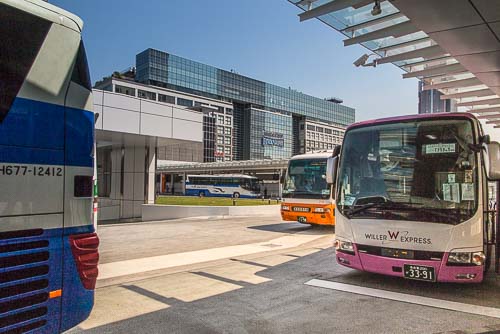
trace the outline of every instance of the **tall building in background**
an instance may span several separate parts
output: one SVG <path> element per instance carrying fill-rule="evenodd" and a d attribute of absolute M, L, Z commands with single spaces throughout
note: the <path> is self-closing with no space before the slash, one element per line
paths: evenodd
<path fill-rule="evenodd" d="M 452 112 L 456 112 L 457 110 L 456 102 L 451 99 L 441 100 L 442 93 L 435 89 L 431 90 L 423 90 L 423 82 L 419 80 L 418 85 L 418 98 L 419 96 L 418 113 L 420 114 L 431 113 Z"/>
<path fill-rule="evenodd" d="M 125 94 L 160 105 L 169 105 L 203 113 L 203 162 L 241 160 L 279 159 L 314 150 L 331 149 L 342 142 L 345 127 L 355 121 L 355 110 L 343 104 L 342 100 L 335 98 L 322 99 L 302 93 L 290 88 L 285 88 L 247 77 L 234 72 L 220 69 L 154 49 L 147 49 L 137 55 L 135 70 L 121 73 L 116 72 L 113 76 L 96 83 L 95 88 L 116 93 Z M 157 159 L 170 160 L 171 154 L 167 155 L 160 152 Z M 190 155 L 184 147 L 180 150 L 185 155 Z M 171 152 L 180 151 L 176 147 Z"/>
<path fill-rule="evenodd" d="M 224 110 L 214 110 L 216 129 L 216 140 L 214 159 L 218 162 L 228 156 L 235 160 L 245 160 L 287 158 L 295 154 L 318 149 L 331 149 L 333 145 L 341 143 L 345 127 L 355 121 L 355 110 L 342 104 L 342 99 L 323 99 L 304 94 L 290 88 L 284 88 L 238 74 L 233 71 L 227 71 L 154 49 L 148 49 L 136 55 L 136 82 L 193 95 L 192 101 L 183 101 L 186 107 L 195 107 L 197 96 L 225 102 L 233 105 L 229 110 L 232 123 L 228 124 L 228 117 L 222 116 Z M 228 135 L 232 137 L 230 150 L 226 144 Z M 211 157 L 207 156 L 204 161 L 211 161 Z M 230 124 L 233 129 L 226 129 Z M 228 115 L 227 107 L 224 115 Z M 225 136 L 222 141 L 219 136 Z"/>

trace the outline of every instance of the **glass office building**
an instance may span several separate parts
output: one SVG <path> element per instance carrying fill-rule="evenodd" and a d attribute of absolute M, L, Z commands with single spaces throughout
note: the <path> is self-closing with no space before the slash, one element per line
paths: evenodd
<path fill-rule="evenodd" d="M 301 130 L 298 124 L 306 119 L 342 128 L 354 122 L 355 118 L 355 110 L 340 103 L 311 96 L 289 88 L 284 88 L 247 77 L 233 72 L 220 69 L 164 52 L 152 49 L 148 49 L 136 55 L 136 81 L 147 84 L 232 103 L 234 111 L 233 157 L 238 160 L 287 158 L 292 155 L 300 153 L 299 136 L 296 132 Z"/>

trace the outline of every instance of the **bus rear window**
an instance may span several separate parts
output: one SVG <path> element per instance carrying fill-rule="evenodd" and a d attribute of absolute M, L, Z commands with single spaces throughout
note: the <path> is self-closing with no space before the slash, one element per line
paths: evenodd
<path fill-rule="evenodd" d="M 0 4 L 0 21 L 2 25 L 0 33 L 0 123 L 5 119 L 38 53 L 49 30 L 51 23 L 48 21 L 25 12 L 11 7 L 4 4 Z"/>
<path fill-rule="evenodd" d="M 72 81 L 84 87 L 90 91 L 92 89 L 90 76 L 88 67 L 88 63 L 84 46 L 83 41 L 80 41 L 80 44 L 77 56 L 72 75 Z"/>

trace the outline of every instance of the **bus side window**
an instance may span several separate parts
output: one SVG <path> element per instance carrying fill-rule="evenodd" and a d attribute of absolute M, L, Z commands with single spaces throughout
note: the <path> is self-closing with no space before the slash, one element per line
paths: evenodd
<path fill-rule="evenodd" d="M 0 123 L 3 121 L 10 109 L 38 53 L 51 26 L 50 22 L 20 10 L 11 7 L 4 4 L 0 4 L 0 21 L 3 27 L 0 31 L 0 79 Z"/>
<path fill-rule="evenodd" d="M 75 64 L 73 70 L 71 81 L 91 91 L 92 89 L 91 81 L 89 72 L 87 59 L 84 45 L 82 40 L 80 44 Z"/>

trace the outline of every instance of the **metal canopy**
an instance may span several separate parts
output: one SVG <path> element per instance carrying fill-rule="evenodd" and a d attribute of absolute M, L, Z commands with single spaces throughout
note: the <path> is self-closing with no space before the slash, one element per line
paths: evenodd
<path fill-rule="evenodd" d="M 490 89 L 486 88 L 487 89 L 482 89 L 465 91 L 456 93 L 445 94 L 440 97 L 441 99 L 462 98 L 474 97 L 474 98 L 494 95 L 494 94 Z"/>
<path fill-rule="evenodd" d="M 440 99 L 457 98 L 460 106 L 480 105 L 475 101 L 487 95 L 491 99 L 500 98 L 500 4 L 498 0 L 402 0 L 380 1 L 381 14 L 374 10 L 375 1 L 361 0 L 287 0 L 305 11 L 299 15 L 301 21 L 313 18 L 317 18 L 346 36 L 345 45 L 361 44 L 378 57 L 374 60 L 376 64 L 392 63 L 405 71 L 404 78 L 420 77 L 424 82 L 424 89 L 438 89 L 444 94 Z M 442 64 L 438 64 L 432 60 L 446 57 Z"/>
<path fill-rule="evenodd" d="M 301 21 L 303 21 L 327 14 L 331 12 L 340 10 L 356 5 L 360 3 L 366 2 L 366 0 L 336 0 L 316 7 L 309 10 L 299 15 Z"/>
<path fill-rule="evenodd" d="M 479 119 L 500 119 L 500 114 L 496 113 L 498 114 L 488 114 L 476 116 Z"/>
<path fill-rule="evenodd" d="M 347 46 L 365 42 L 387 37 L 399 37 L 407 35 L 419 31 L 409 20 L 404 22 L 400 23 L 376 30 L 363 34 L 344 40 L 344 46 Z"/>
<path fill-rule="evenodd" d="M 462 65 L 458 63 L 449 65 L 429 67 L 423 70 L 418 71 L 414 71 L 403 74 L 403 78 L 420 77 L 429 77 L 448 74 L 462 73 L 466 71 Z"/>
<path fill-rule="evenodd" d="M 456 80 L 448 81 L 435 84 L 430 84 L 424 85 L 423 90 L 439 89 L 456 88 L 465 87 L 469 87 L 479 85 L 482 83 L 476 78 L 467 78 L 469 79 Z"/>
<path fill-rule="evenodd" d="M 468 110 L 469 112 L 476 113 L 496 113 L 500 112 L 500 105 L 491 107 L 483 108 L 475 108 Z"/>
<path fill-rule="evenodd" d="M 493 105 L 500 104 L 500 98 L 492 98 L 490 99 L 486 99 L 476 100 L 465 102 L 458 103 L 457 106 L 466 106 L 485 105 Z"/>
<path fill-rule="evenodd" d="M 435 45 L 433 46 L 427 47 L 414 50 L 397 54 L 391 56 L 383 57 L 377 59 L 377 64 L 391 63 L 397 61 L 418 58 L 423 58 L 427 60 L 430 59 L 441 57 L 446 55 L 446 52 L 442 50 L 441 46 Z"/>

